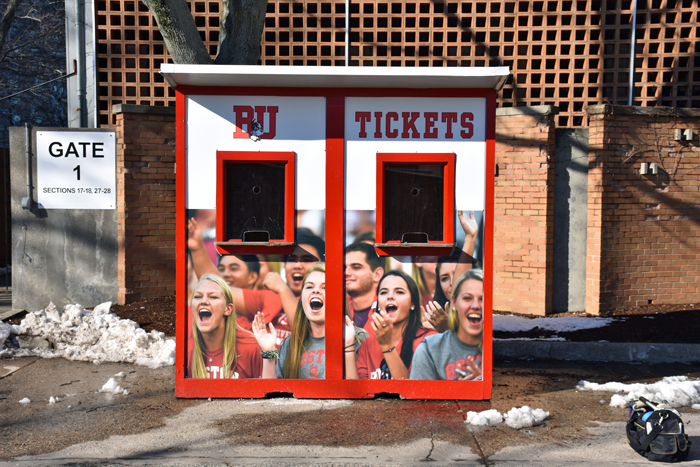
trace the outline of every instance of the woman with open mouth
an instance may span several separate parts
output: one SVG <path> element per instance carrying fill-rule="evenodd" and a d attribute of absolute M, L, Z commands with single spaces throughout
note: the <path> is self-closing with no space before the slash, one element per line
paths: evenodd
<path fill-rule="evenodd" d="M 357 361 L 358 375 L 360 379 L 408 379 L 412 360 L 415 349 L 424 338 L 437 332 L 425 328 L 421 324 L 420 295 L 416 283 L 410 276 L 399 270 L 393 270 L 386 273 L 380 281 L 377 288 L 378 306 L 377 310 L 372 316 L 371 326 L 375 333 L 360 346 Z M 349 373 L 348 378 L 352 377 Z"/>
<path fill-rule="evenodd" d="M 483 271 L 475 269 L 468 271 L 457 279 L 453 287 L 449 312 L 450 330 L 444 333 L 427 337 L 416 350 L 410 374 L 410 379 L 427 380 L 482 380 L 481 362 L 482 358 L 483 334 Z"/>
<path fill-rule="evenodd" d="M 262 351 L 263 363 L 262 378 L 325 379 L 325 265 L 321 263 L 315 265 L 305 274 L 301 283 L 301 295 L 297 305 L 291 335 L 284 339 L 278 351 L 276 347 L 276 332 L 272 323 L 266 328 L 264 316 L 259 312 L 256 316 L 252 325 L 253 332 Z"/>
<path fill-rule="evenodd" d="M 235 319 L 235 311 L 232 294 L 226 282 L 219 276 L 212 274 L 205 274 L 196 285 L 192 296 L 191 307 L 193 318 L 193 336 L 189 343 L 190 353 L 186 374 L 190 378 L 260 378 L 262 371 L 262 359 L 256 342 L 252 334 L 237 326 Z"/>

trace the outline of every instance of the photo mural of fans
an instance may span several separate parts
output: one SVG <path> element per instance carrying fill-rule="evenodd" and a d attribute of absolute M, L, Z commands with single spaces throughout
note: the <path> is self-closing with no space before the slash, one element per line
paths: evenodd
<path fill-rule="evenodd" d="M 349 313 L 355 326 L 363 328 L 369 336 L 360 346 L 355 361 L 346 354 L 346 379 L 398 379 L 479 381 L 482 377 L 483 321 L 483 274 L 479 259 L 483 254 L 479 228 L 483 221 L 483 212 L 457 212 L 458 243 L 461 247 L 450 256 L 394 256 L 380 257 L 374 249 L 374 230 L 365 230 L 368 223 L 355 221 L 373 218 L 373 211 L 348 211 L 345 254 L 345 281 Z"/>
<path fill-rule="evenodd" d="M 189 306 L 187 310 L 188 360 L 187 378 L 260 378 L 277 377 L 275 372 L 265 373 L 266 364 L 274 360 L 282 368 L 285 360 L 277 358 L 281 351 L 286 358 L 292 343 L 293 359 L 302 356 L 301 363 L 309 361 L 308 375 L 303 372 L 286 378 L 323 378 L 325 361 L 324 331 L 325 327 L 325 293 L 323 281 L 313 282 L 322 291 L 323 299 L 310 302 L 303 306 L 304 286 L 311 287 L 308 277 L 311 270 L 324 277 L 325 242 L 323 238 L 323 211 L 302 211 L 297 213 L 296 245 L 289 255 L 244 254 L 240 255 L 222 255 L 207 246 L 207 239 L 215 238 L 215 210 L 196 210 L 188 213 L 187 234 L 188 282 Z M 297 337 L 292 339 L 296 317 L 301 317 Z M 210 346 L 209 334 L 222 336 Z M 270 340 L 274 340 L 274 349 L 267 349 Z M 265 345 L 259 344 L 263 331 L 267 334 L 263 339 Z M 229 347 L 239 350 L 227 353 Z"/>

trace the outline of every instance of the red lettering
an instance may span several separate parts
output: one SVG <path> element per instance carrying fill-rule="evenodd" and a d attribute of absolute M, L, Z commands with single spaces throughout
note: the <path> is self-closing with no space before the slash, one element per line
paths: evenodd
<path fill-rule="evenodd" d="M 465 361 L 464 359 L 460 359 L 455 362 L 455 364 L 456 368 L 460 369 L 463 371 L 465 371 L 466 367 Z"/>
<path fill-rule="evenodd" d="M 457 122 L 457 112 L 446 112 L 442 114 L 442 122 L 447 124 L 446 132 L 445 134 L 445 138 L 452 139 L 453 137 L 452 128 L 452 124 Z"/>
<path fill-rule="evenodd" d="M 394 112 L 388 112 L 386 115 L 386 129 L 385 133 L 388 138 L 396 138 L 398 135 L 398 130 L 391 130 L 391 121 L 398 121 L 399 117 L 398 118 L 398 113 Z"/>
<path fill-rule="evenodd" d="M 367 138 L 367 134 L 365 130 L 365 124 L 370 121 L 371 117 L 371 112 L 356 112 L 355 121 L 360 123 L 360 127 L 359 138 Z"/>
<path fill-rule="evenodd" d="M 402 112 L 403 122 L 403 127 L 402 138 L 409 138 L 409 130 L 413 131 L 412 132 L 411 138 L 421 138 L 415 126 L 416 119 L 420 116 L 420 112 Z"/>
<path fill-rule="evenodd" d="M 424 114 L 425 120 L 425 129 L 424 138 L 437 138 L 437 130 L 434 126 L 436 121 L 438 118 L 438 112 L 427 112 Z"/>
<path fill-rule="evenodd" d="M 300 366 L 302 366 L 306 364 L 313 364 L 315 359 L 316 353 L 316 351 L 307 351 L 302 354 L 301 363 L 300 361 Z"/>
<path fill-rule="evenodd" d="M 252 123 L 254 112 L 252 107 L 248 106 L 234 106 L 235 120 L 236 129 L 234 133 L 234 138 L 249 138 L 249 132 L 252 131 Z M 247 126 L 247 131 L 244 130 L 244 126 Z"/>
<path fill-rule="evenodd" d="M 269 127 L 268 131 L 260 136 L 261 139 L 273 139 L 276 135 L 276 115 L 278 111 L 278 106 L 270 106 L 266 109 L 269 115 Z M 258 112 L 258 122 L 264 127 L 264 115 L 262 116 Z M 256 107 L 257 112 L 258 107 Z"/>
<path fill-rule="evenodd" d="M 375 118 L 375 122 L 376 124 L 375 129 L 374 138 L 382 138 L 381 127 L 382 112 L 375 112 L 374 114 Z"/>
<path fill-rule="evenodd" d="M 449 363 L 445 368 L 446 374 L 446 378 L 447 380 L 451 380 L 454 379 L 455 374 L 454 369 L 454 363 Z"/>
<path fill-rule="evenodd" d="M 473 124 L 469 121 L 473 121 L 474 117 L 472 113 L 466 112 L 461 114 L 461 126 L 465 129 L 460 132 L 462 138 L 469 139 L 473 136 Z"/>
<path fill-rule="evenodd" d="M 317 363 L 322 364 L 324 363 L 323 358 L 324 360 L 325 350 L 319 350 L 315 352 L 317 352 L 318 360 L 317 358 Z"/>
<path fill-rule="evenodd" d="M 309 373 L 312 378 L 317 379 L 318 375 L 318 369 L 316 366 L 312 366 Z"/>

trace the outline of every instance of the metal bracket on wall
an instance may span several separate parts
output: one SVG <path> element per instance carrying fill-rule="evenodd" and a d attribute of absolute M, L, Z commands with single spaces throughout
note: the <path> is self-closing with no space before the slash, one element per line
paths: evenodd
<path fill-rule="evenodd" d="M 33 205 L 31 186 L 32 179 L 31 178 L 31 125 L 25 122 L 25 141 L 26 153 L 27 175 L 27 197 L 22 198 L 21 205 L 23 210 L 28 211 L 32 209 Z"/>

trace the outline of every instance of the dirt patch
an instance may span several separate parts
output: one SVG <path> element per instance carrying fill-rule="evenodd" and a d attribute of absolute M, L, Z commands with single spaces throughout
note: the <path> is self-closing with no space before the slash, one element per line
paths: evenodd
<path fill-rule="evenodd" d="M 133 320 L 139 324 L 145 331 L 149 332 L 153 329 L 165 333 L 166 336 L 175 336 L 175 297 L 172 296 L 144 300 L 125 305 L 113 305 L 111 311 L 121 318 Z"/>
<path fill-rule="evenodd" d="M 476 454 L 482 453 L 487 458 L 508 446 L 541 444 L 565 446 L 570 443 L 584 441 L 590 437 L 588 427 L 596 427 L 599 422 L 627 421 L 628 408 L 609 407 L 611 392 L 578 391 L 574 387 L 582 380 L 603 383 L 613 381 L 628 383 L 637 382 L 655 382 L 664 376 L 681 375 L 700 378 L 700 369 L 679 364 L 663 365 L 641 365 L 575 362 L 495 361 L 493 376 L 493 395 L 491 401 L 476 402 L 434 401 L 409 401 L 397 399 L 384 399 L 356 401 L 347 407 L 314 410 L 305 412 L 250 415 L 238 415 L 214 425 L 236 444 L 285 445 L 306 445 L 311 440 L 316 444 L 335 447 L 380 446 L 398 446 L 427 437 L 437 441 L 443 441 L 467 446 Z M 516 430 L 503 424 L 493 427 L 476 427 L 464 424 L 468 411 L 482 411 L 492 408 L 502 413 L 523 405 L 551 412 L 549 418 L 540 426 Z"/>

